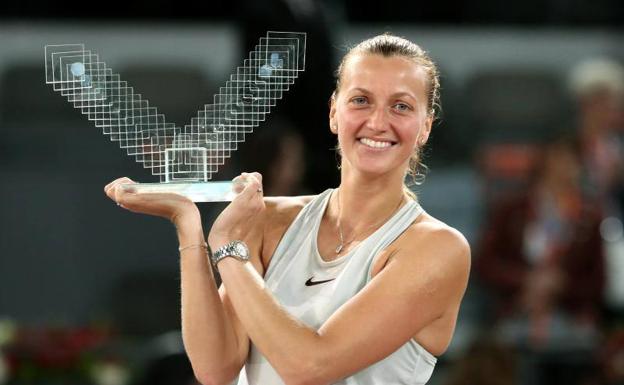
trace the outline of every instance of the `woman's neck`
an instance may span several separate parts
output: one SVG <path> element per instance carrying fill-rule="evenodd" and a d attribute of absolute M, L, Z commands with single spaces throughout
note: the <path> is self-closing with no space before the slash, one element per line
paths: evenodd
<path fill-rule="evenodd" d="M 328 212 L 329 217 L 336 221 L 340 221 L 343 230 L 347 232 L 359 231 L 364 227 L 377 225 L 376 221 L 386 221 L 391 215 L 395 213 L 405 200 L 404 185 L 404 179 L 402 175 L 390 174 L 374 177 L 350 170 L 348 166 L 341 169 L 341 181 L 338 194 L 333 194 Z"/>

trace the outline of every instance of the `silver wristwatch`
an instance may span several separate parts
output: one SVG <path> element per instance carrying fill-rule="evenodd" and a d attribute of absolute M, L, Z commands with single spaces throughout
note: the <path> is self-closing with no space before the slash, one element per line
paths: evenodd
<path fill-rule="evenodd" d="M 250 257 L 248 248 L 245 243 L 239 240 L 234 240 L 223 246 L 222 246 L 212 253 L 211 259 L 214 267 L 216 268 L 218 262 L 227 257 L 233 257 L 239 260 L 243 261 L 247 261 Z"/>

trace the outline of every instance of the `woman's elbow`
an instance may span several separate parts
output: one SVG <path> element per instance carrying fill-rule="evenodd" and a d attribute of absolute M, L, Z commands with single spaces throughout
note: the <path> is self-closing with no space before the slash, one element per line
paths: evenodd
<path fill-rule="evenodd" d="M 323 380 L 319 377 L 315 375 L 310 375 L 301 373 L 298 376 L 290 377 L 284 380 L 286 385 L 327 385 L 331 383 L 330 381 Z"/>
<path fill-rule="evenodd" d="M 283 378 L 285 383 L 288 385 L 326 385 L 332 382 L 323 375 L 325 371 L 326 367 L 317 363 L 310 361 L 305 362 L 301 362 L 295 366 L 291 367 L 291 370 L 284 374 Z"/>
<path fill-rule="evenodd" d="M 205 385 L 228 385 L 232 383 L 232 382 L 240 372 L 240 367 L 236 368 L 232 366 L 227 368 L 223 368 L 219 370 L 193 367 L 193 372 L 196 379 L 200 384 Z"/>
<path fill-rule="evenodd" d="M 233 375 L 224 375 L 220 374 L 218 375 L 213 373 L 209 374 L 195 372 L 195 377 L 198 382 L 202 385 L 229 385 L 236 377 L 236 375 L 232 376 Z"/>

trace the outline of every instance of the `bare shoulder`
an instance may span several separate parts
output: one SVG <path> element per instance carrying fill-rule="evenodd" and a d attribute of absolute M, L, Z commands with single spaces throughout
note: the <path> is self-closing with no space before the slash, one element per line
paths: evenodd
<path fill-rule="evenodd" d="M 453 276 L 467 282 L 471 261 L 471 253 L 469 243 L 461 232 L 424 212 L 395 242 L 395 252 L 397 257 L 404 259 L 405 263 L 412 265 L 420 270 L 424 268 L 434 270 L 440 274 Z"/>
<path fill-rule="evenodd" d="M 279 197 L 264 197 L 265 209 L 263 216 L 263 236 L 262 259 L 264 266 L 267 267 L 271 257 L 283 235 L 305 205 L 316 197 L 311 195 L 309 196 Z"/>
<path fill-rule="evenodd" d="M 316 196 L 311 195 L 307 196 L 279 197 L 264 197 L 265 207 L 265 221 L 269 222 L 273 226 L 278 225 L 281 223 L 285 223 L 290 224 L 307 203 L 308 203 Z"/>
<path fill-rule="evenodd" d="M 467 257 L 470 257 L 470 248 L 468 242 L 461 232 L 456 229 L 424 212 L 406 231 L 406 241 L 420 243 L 425 242 L 433 247 L 440 247 L 456 249 L 461 254 Z"/>

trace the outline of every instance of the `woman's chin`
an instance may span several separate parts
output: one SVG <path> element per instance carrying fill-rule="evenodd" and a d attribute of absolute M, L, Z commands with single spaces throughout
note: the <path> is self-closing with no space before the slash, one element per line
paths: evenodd
<path fill-rule="evenodd" d="M 382 177 L 387 175 L 389 176 L 396 173 L 399 167 L 392 166 L 392 165 L 379 162 L 362 162 L 354 166 L 354 168 L 357 172 L 368 177 L 375 178 Z"/>

